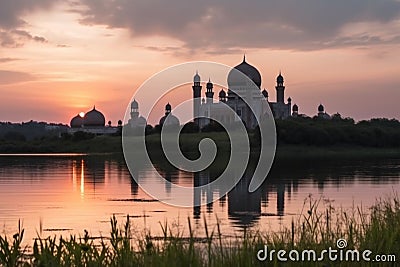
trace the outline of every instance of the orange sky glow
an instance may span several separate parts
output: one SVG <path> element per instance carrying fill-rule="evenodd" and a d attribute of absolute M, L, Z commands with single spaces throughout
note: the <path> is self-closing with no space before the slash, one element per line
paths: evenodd
<path fill-rule="evenodd" d="M 37 1 L 37 6 L 29 6 L 0 3 L 0 44 L 0 121 L 20 122 L 29 120 L 68 123 L 77 114 L 92 109 L 94 105 L 115 125 L 118 120 L 123 118 L 126 108 L 136 89 L 148 78 L 167 67 L 189 61 L 212 61 L 234 66 L 241 62 L 244 52 L 248 62 L 258 68 L 262 76 L 262 87 L 267 88 L 271 99 L 275 101 L 275 79 L 280 70 L 285 78 L 286 92 L 300 108 L 300 113 L 315 115 L 318 104 L 323 103 L 328 113 L 340 113 L 358 120 L 376 117 L 400 118 L 400 74 L 399 70 L 400 54 L 400 13 L 393 10 L 399 6 L 397 1 L 386 1 L 394 4 L 389 12 L 387 7 L 377 7 L 370 10 L 362 5 L 362 1 L 354 1 L 365 15 L 358 17 L 356 12 L 350 20 L 343 10 L 343 21 L 333 21 L 326 24 L 333 36 L 324 35 L 324 28 L 301 21 L 308 14 L 299 14 L 299 21 L 281 21 L 273 18 L 269 21 L 244 21 L 240 29 L 233 25 L 231 29 L 221 21 L 227 14 L 226 10 L 205 1 L 204 15 L 197 20 L 188 16 L 185 29 L 176 28 L 180 21 L 168 21 L 163 17 L 149 15 L 148 21 L 138 21 L 122 14 L 119 8 L 130 9 L 136 4 L 137 9 L 150 10 L 135 0 L 126 7 L 114 8 L 110 2 L 84 0 L 80 1 Z M 221 32 L 216 28 L 207 28 L 208 22 L 221 26 Z M 178 94 L 187 95 L 179 90 L 192 90 L 189 86 L 178 90 Z M 242 17 L 234 12 L 239 6 L 233 6 L 232 16 Z M 109 11 L 110 17 L 102 18 L 105 12 L 102 8 Z M 150 119 L 151 124 L 157 123 L 157 115 Z M 159 115 L 163 113 L 163 102 L 160 106 Z M 270 30 L 270 24 L 281 31 Z M 315 24 L 322 17 L 315 15 Z M 11 17 L 6 17 L 2 12 L 9 12 Z M 251 33 L 260 36 L 252 38 Z M 140 99 L 139 104 L 147 100 Z M 192 31 L 199 31 L 195 36 Z M 193 42 L 194 36 L 199 39 Z"/>

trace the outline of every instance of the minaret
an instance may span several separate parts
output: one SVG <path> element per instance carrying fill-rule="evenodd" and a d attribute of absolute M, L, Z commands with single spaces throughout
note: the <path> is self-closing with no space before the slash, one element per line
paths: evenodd
<path fill-rule="evenodd" d="M 281 74 L 281 72 L 280 72 L 277 78 L 277 84 L 276 88 L 277 98 L 277 103 L 281 103 L 284 104 L 284 93 L 285 89 L 283 76 Z"/>
<path fill-rule="evenodd" d="M 168 116 L 171 112 L 172 108 L 170 104 L 168 102 L 167 105 L 165 107 L 165 116 Z"/>
<path fill-rule="evenodd" d="M 134 98 L 134 100 L 131 104 L 131 111 L 130 113 L 131 119 L 135 119 L 138 118 L 139 114 L 139 110 L 138 103 Z"/>
<path fill-rule="evenodd" d="M 202 86 L 200 85 L 201 79 L 198 73 L 198 71 L 197 70 L 193 80 L 194 83 L 192 87 L 193 89 L 193 112 L 194 120 L 195 124 L 199 126 L 200 127 L 199 119 L 198 118 L 200 114 L 201 96 L 201 94 Z"/>
<path fill-rule="evenodd" d="M 213 98 L 214 94 L 213 89 L 213 84 L 210 79 L 209 80 L 206 86 L 207 90 L 206 88 L 206 104 L 212 104 L 213 102 Z"/>

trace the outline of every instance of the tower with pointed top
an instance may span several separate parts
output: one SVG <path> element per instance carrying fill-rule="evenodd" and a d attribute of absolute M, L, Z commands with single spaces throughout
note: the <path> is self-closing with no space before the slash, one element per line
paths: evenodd
<path fill-rule="evenodd" d="M 276 93 L 277 95 L 277 103 L 284 103 L 284 93 L 285 89 L 283 75 L 282 77 L 281 71 L 277 77 Z"/>
<path fill-rule="evenodd" d="M 276 102 L 269 102 L 272 111 L 275 118 L 281 119 L 285 119 L 291 116 L 291 109 L 292 102 L 290 96 L 287 100 L 287 104 L 285 101 L 285 92 L 284 79 L 280 70 L 279 74 L 276 79 Z"/>
<path fill-rule="evenodd" d="M 209 80 L 206 86 L 206 104 L 212 104 L 213 102 L 213 98 L 214 94 L 213 89 L 213 82 L 212 84 L 210 77 Z"/>
<path fill-rule="evenodd" d="M 130 113 L 131 119 L 135 119 L 139 117 L 138 103 L 134 98 L 134 100 L 131 104 L 131 111 Z"/>
<path fill-rule="evenodd" d="M 131 104 L 130 114 L 131 118 L 129 119 L 128 124 L 132 127 L 130 128 L 143 129 L 147 124 L 146 119 L 142 116 L 140 116 L 139 111 L 139 103 L 138 103 L 135 98 Z"/>
<path fill-rule="evenodd" d="M 243 54 L 243 61 L 232 69 L 228 74 L 227 81 L 228 86 L 225 92 L 222 88 L 218 93 L 219 101 L 213 101 L 214 94 L 213 85 L 210 78 L 205 86 L 205 93 L 203 96 L 201 80 L 197 70 L 193 78 L 193 108 L 194 122 L 200 129 L 210 123 L 210 117 L 229 123 L 235 123 L 241 120 L 249 129 L 254 128 L 258 125 L 258 121 L 266 114 L 268 106 L 272 111 L 274 118 L 279 119 L 285 119 L 291 116 L 292 107 L 292 103 L 289 97 L 286 103 L 284 79 L 280 71 L 276 79 L 276 102 L 272 101 L 268 94 L 267 90 L 261 90 L 262 78 L 260 72 L 253 66 L 246 61 L 246 54 Z M 230 107 L 237 115 L 234 116 L 223 111 L 226 105 Z M 248 103 L 252 103 L 255 107 L 251 110 Z"/>
<path fill-rule="evenodd" d="M 198 71 L 196 71 L 196 73 L 193 79 L 193 87 L 192 85 L 193 93 L 193 109 L 194 123 L 198 126 L 200 126 L 199 118 L 198 118 L 200 114 L 201 98 L 201 92 L 202 88 L 201 83 L 201 79 L 198 73 Z"/>
<path fill-rule="evenodd" d="M 169 101 L 165 107 L 165 116 L 168 116 L 171 112 L 171 105 L 169 103 Z"/>

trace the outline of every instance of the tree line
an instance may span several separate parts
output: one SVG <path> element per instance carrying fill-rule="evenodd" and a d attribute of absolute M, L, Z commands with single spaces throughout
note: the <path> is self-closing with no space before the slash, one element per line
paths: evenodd
<path fill-rule="evenodd" d="M 335 145 L 353 145 L 373 147 L 400 147 L 400 122 L 395 119 L 378 118 L 356 122 L 350 118 L 341 118 L 340 115 L 334 115 L 331 120 L 322 119 L 317 117 L 311 118 L 304 118 L 302 117 L 276 121 L 277 135 L 278 144 L 291 144 L 295 145 L 299 144 L 320 146 Z"/>
<path fill-rule="evenodd" d="M 322 146 L 349 145 L 373 147 L 400 147 L 400 123 L 397 119 L 378 118 L 356 122 L 351 118 L 343 118 L 338 114 L 334 114 L 331 119 L 324 119 L 317 117 L 312 118 L 308 117 L 293 117 L 282 120 L 279 119 L 275 120 L 277 135 L 277 141 L 278 145 L 305 145 Z M 79 132 L 71 135 L 66 133 L 66 126 L 62 125 L 51 125 L 56 126 L 49 129 L 45 123 L 31 123 L 19 124 L 1 123 L 0 128 L 0 141 L 17 141 L 22 142 L 37 139 L 59 138 L 74 141 L 86 140 L 94 138 L 94 134 Z M 186 134 L 196 133 L 223 132 L 225 131 L 223 127 L 214 121 L 201 129 L 194 123 L 190 122 L 182 126 L 181 133 Z M 253 146 L 258 146 L 260 142 L 259 130 L 257 128 L 252 130 L 248 129 L 250 141 Z M 162 131 L 159 125 L 153 126 L 147 125 L 145 129 L 145 135 L 151 135 L 158 134 Z M 121 132 L 119 132 L 116 136 L 120 136 Z"/>

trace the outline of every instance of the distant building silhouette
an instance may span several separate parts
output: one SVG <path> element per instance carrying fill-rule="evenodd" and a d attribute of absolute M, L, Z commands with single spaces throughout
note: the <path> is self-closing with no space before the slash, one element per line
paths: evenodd
<path fill-rule="evenodd" d="M 234 123 L 238 120 L 243 122 L 249 128 L 254 128 L 258 125 L 258 121 L 262 120 L 264 116 L 268 116 L 268 105 L 275 119 L 286 119 L 290 117 L 306 117 L 306 115 L 299 113 L 299 106 L 295 103 L 292 107 L 292 100 L 289 96 L 285 103 L 285 91 L 284 78 L 281 72 L 277 75 L 275 88 L 276 92 L 276 102 L 270 101 L 268 92 L 265 88 L 260 93 L 262 81 L 260 72 L 253 66 L 246 62 L 245 55 L 242 62 L 236 66 L 228 73 L 227 81 L 229 89 L 226 91 L 222 88 L 218 93 L 218 101 L 214 103 L 214 86 L 210 77 L 206 85 L 206 90 L 202 99 L 202 82 L 198 71 L 194 74 L 192 87 L 193 93 L 193 108 L 194 122 L 200 129 L 209 124 L 210 118 L 215 118 L 223 123 Z M 119 127 L 112 127 L 110 121 L 106 127 L 104 114 L 94 108 L 83 116 L 78 115 L 72 118 L 70 133 L 81 131 L 99 134 L 113 134 L 118 132 Z M 147 123 L 146 118 L 139 115 L 139 103 L 134 99 L 130 108 L 130 117 L 128 124 L 131 128 L 138 129 L 146 127 Z M 172 126 L 179 126 L 180 122 L 178 118 L 172 114 L 172 108 L 169 102 L 165 107 L 165 115 L 158 121 L 161 127 L 165 125 Z M 318 108 L 317 118 L 329 119 L 332 117 L 325 112 L 324 106 L 321 103 Z M 230 107 L 236 114 L 236 115 L 226 111 L 226 105 Z M 251 83 L 245 80 L 244 77 L 250 78 Z M 248 103 L 252 103 L 253 110 L 249 107 Z M 119 123 L 120 128 L 123 123 Z"/>
<path fill-rule="evenodd" d="M 263 116 L 267 116 L 267 109 L 263 100 L 267 100 L 273 114 L 274 118 L 284 119 L 291 116 L 291 98 L 285 103 L 285 89 L 283 76 L 280 72 L 277 78 L 276 90 L 277 100 L 276 102 L 269 101 L 269 95 L 266 89 L 259 93 L 262 81 L 260 72 L 253 66 L 246 62 L 245 56 L 242 62 L 229 72 L 227 80 L 228 86 L 227 94 L 222 88 L 218 93 L 219 101 L 215 104 L 213 98 L 214 94 L 213 89 L 213 84 L 210 78 L 206 86 L 205 99 L 200 100 L 202 88 L 200 75 L 197 71 L 193 79 L 193 112 L 195 117 L 202 117 L 194 119 L 194 122 L 201 128 L 210 123 L 210 120 L 206 118 L 211 116 L 225 123 L 233 123 L 235 120 L 230 113 L 227 113 L 223 108 L 225 104 L 232 108 L 238 116 L 245 124 L 249 128 L 253 128 L 258 125 L 257 120 L 260 120 Z M 242 73 L 254 83 L 249 85 L 238 71 Z M 246 102 L 255 104 L 252 111 Z"/>
<path fill-rule="evenodd" d="M 180 122 L 178 118 L 171 113 L 172 109 L 171 105 L 168 103 L 165 107 L 165 115 L 160 119 L 159 124 L 161 126 L 179 126 L 180 124 Z"/>
<path fill-rule="evenodd" d="M 317 114 L 318 118 L 327 119 L 331 119 L 331 116 L 325 112 L 325 108 L 324 107 L 321 103 L 318 107 L 318 112 Z"/>
<path fill-rule="evenodd" d="M 134 100 L 131 104 L 131 110 L 130 114 L 131 118 L 129 119 L 128 124 L 133 128 L 143 128 L 145 127 L 147 123 L 146 119 L 142 116 L 139 116 L 139 106 L 138 102 L 134 99 Z"/>
<path fill-rule="evenodd" d="M 262 96 L 267 102 L 275 119 L 286 119 L 290 117 L 306 117 L 306 115 L 299 113 L 299 106 L 295 103 L 292 107 L 292 99 L 289 97 L 285 103 L 285 92 L 284 77 L 280 71 L 276 79 L 276 102 L 270 101 L 268 91 L 264 88 L 260 94 L 254 90 L 254 86 L 260 91 L 262 81 L 260 73 L 255 67 L 246 62 L 245 56 L 242 62 L 231 70 L 227 77 L 228 87 L 227 94 L 222 88 L 218 94 L 219 102 L 215 103 L 213 98 L 214 94 L 213 90 L 214 86 L 210 78 L 206 85 L 205 97 L 200 100 L 202 90 L 201 79 L 198 70 L 193 78 L 193 111 L 194 117 L 203 117 L 201 118 L 195 118 L 194 122 L 201 128 L 210 123 L 209 117 L 211 116 L 223 122 L 233 122 L 234 118 L 230 117 L 223 109 L 221 103 L 226 104 L 233 109 L 248 128 L 253 128 L 257 126 L 256 116 L 259 120 L 268 113 L 263 105 L 263 101 L 259 101 Z M 330 119 L 330 116 L 324 110 L 322 105 L 322 111 L 318 110 L 317 116 L 324 119 Z M 239 71 L 248 77 L 253 83 L 252 85 L 245 82 L 236 72 Z M 244 100 L 255 103 L 253 113 Z"/>
<path fill-rule="evenodd" d="M 95 105 L 92 110 L 84 114 L 79 114 L 72 118 L 70 124 L 71 128 L 67 131 L 71 134 L 73 134 L 80 131 L 84 132 L 91 133 L 98 135 L 107 135 L 116 134 L 118 131 L 118 127 L 111 126 L 111 120 L 106 127 L 105 122 L 105 117 L 100 111 L 96 110 Z"/>

